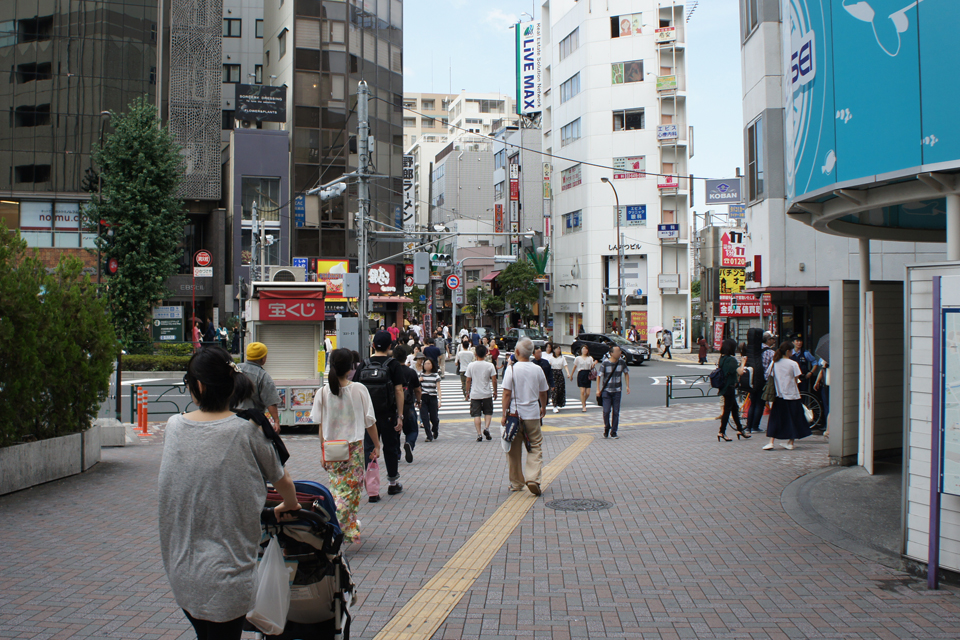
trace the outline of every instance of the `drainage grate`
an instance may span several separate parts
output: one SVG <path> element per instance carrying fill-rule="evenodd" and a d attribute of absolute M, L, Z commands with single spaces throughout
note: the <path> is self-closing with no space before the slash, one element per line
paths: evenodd
<path fill-rule="evenodd" d="M 614 503 L 596 499 L 562 499 L 549 502 L 544 506 L 555 510 L 580 512 L 585 511 L 597 511 L 611 508 Z"/>

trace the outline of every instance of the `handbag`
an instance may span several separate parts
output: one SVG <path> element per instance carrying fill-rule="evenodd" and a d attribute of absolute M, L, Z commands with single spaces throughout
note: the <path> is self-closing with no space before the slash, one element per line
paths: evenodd
<path fill-rule="evenodd" d="M 276 536 L 272 536 L 257 567 L 258 585 L 253 608 L 246 615 L 247 620 L 265 635 L 278 635 L 283 633 L 290 605 L 291 593 L 289 572 L 285 564 L 282 550 Z"/>
<path fill-rule="evenodd" d="M 510 447 L 520 428 L 520 419 L 518 413 L 509 413 L 503 426 L 502 430 L 501 437 L 505 451 L 509 451 Z M 513 406 L 516 407 L 516 402 L 515 393 L 511 392 L 511 398 L 513 401 Z M 511 364 L 511 372 L 513 372 L 513 365 Z"/>
<path fill-rule="evenodd" d="M 771 363 L 768 376 L 762 392 L 761 398 L 765 404 L 771 404 L 779 395 L 776 385 L 775 374 L 775 363 Z"/>
<path fill-rule="evenodd" d="M 802 405 L 805 418 L 809 424 L 813 424 L 815 421 L 815 417 L 813 411 L 806 405 Z"/>
<path fill-rule="evenodd" d="M 373 460 L 367 465 L 364 476 L 364 480 L 365 486 L 368 496 L 379 496 L 380 488 L 380 470 L 377 460 Z"/>
<path fill-rule="evenodd" d="M 345 440 L 326 440 L 323 442 L 322 455 L 322 460 L 323 464 L 330 462 L 343 462 L 349 460 L 349 442 Z"/>

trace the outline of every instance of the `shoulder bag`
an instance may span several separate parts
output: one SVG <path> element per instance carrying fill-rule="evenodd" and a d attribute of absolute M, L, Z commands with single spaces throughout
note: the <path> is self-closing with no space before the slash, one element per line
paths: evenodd
<path fill-rule="evenodd" d="M 766 381 L 761 397 L 764 403 L 769 404 L 773 403 L 778 396 L 778 391 L 776 385 L 775 374 L 776 376 L 775 367 L 775 362 L 770 365 L 770 374 Z"/>
<path fill-rule="evenodd" d="M 502 432 L 502 438 L 504 445 L 504 450 L 509 452 L 510 446 L 520 429 L 520 419 L 517 412 L 508 413 Z M 512 363 L 510 366 L 513 379 L 514 389 L 511 390 L 511 398 L 513 402 L 513 407 L 516 408 L 516 385 L 515 371 Z"/>
<path fill-rule="evenodd" d="M 284 465 L 290 456 L 288 451 L 278 432 L 276 432 L 270 422 L 262 412 L 258 412 L 254 409 L 247 409 L 235 412 L 237 416 L 252 422 L 260 428 L 266 438 L 269 440 L 276 451 L 281 464 Z"/>
<path fill-rule="evenodd" d="M 606 376 L 602 388 L 598 390 L 596 398 L 597 405 L 602 407 L 602 394 L 608 386 L 611 376 Z M 594 369 L 593 372 L 596 377 L 596 372 Z M 601 361 L 601 369 L 603 364 Z M 616 369 L 616 366 L 613 368 Z"/>

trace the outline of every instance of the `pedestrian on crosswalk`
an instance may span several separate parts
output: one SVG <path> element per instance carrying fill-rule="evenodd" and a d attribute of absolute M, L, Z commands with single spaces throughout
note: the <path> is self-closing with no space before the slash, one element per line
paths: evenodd
<path fill-rule="evenodd" d="M 493 404 L 497 396 L 496 368 L 486 360 L 487 350 L 483 344 L 476 346 L 476 359 L 468 365 L 465 373 L 467 394 L 470 399 L 470 416 L 473 417 L 477 435 L 477 442 L 481 442 L 485 436 L 488 441 L 492 438 L 489 429 L 492 420 L 493 410 Z M 485 423 L 481 433 L 481 414 L 484 418 Z"/>
<path fill-rule="evenodd" d="M 441 378 L 438 374 L 434 360 L 426 359 L 423 363 L 423 368 L 420 374 L 421 392 L 421 406 L 420 413 L 422 425 L 426 434 L 426 441 L 431 442 L 438 438 L 439 418 L 439 409 L 442 403 L 442 391 L 439 383 Z"/>
<path fill-rule="evenodd" d="M 580 391 L 580 397 L 582 408 L 582 412 L 586 412 L 586 404 L 592 384 L 591 374 L 594 370 L 596 363 L 594 359 L 590 356 L 588 347 L 584 345 L 581 349 L 581 354 L 575 358 L 573 365 L 573 370 L 568 377 L 571 381 L 575 375 L 577 379 L 577 385 Z"/>
<path fill-rule="evenodd" d="M 553 412 L 558 413 L 560 408 L 565 407 L 565 376 L 570 376 L 565 358 L 562 354 L 561 349 L 559 345 L 554 345 L 551 354 L 546 358 L 550 362 L 553 379 L 552 395 L 553 397 Z"/>
<path fill-rule="evenodd" d="M 468 400 L 466 372 L 467 366 L 472 363 L 475 357 L 470 345 L 469 338 L 464 338 L 460 345 L 459 350 L 455 358 L 456 369 L 461 379 L 461 386 L 464 400 Z"/>

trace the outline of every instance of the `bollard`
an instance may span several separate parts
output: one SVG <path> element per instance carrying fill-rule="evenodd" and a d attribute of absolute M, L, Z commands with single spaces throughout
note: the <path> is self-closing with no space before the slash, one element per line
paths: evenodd
<path fill-rule="evenodd" d="M 149 400 L 147 390 L 143 387 L 138 387 L 138 421 L 140 428 L 139 436 L 150 436 L 147 426 L 148 418 L 148 404 Z"/>

